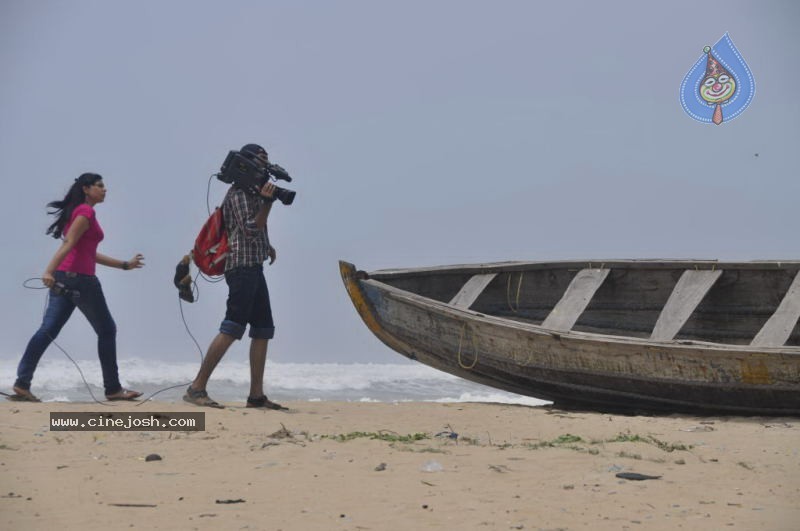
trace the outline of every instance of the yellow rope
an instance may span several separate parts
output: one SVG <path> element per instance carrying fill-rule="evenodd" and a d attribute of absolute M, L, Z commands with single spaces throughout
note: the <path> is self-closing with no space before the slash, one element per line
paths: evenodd
<path fill-rule="evenodd" d="M 516 298 L 515 302 L 516 308 L 512 306 L 510 294 L 511 290 L 511 282 L 512 274 L 513 273 L 509 272 L 507 282 L 507 302 L 511 311 L 515 313 L 519 310 L 519 300 L 524 272 L 520 273 L 516 294 Z"/>
<path fill-rule="evenodd" d="M 467 366 L 463 364 L 461 356 L 462 352 L 462 344 L 464 335 L 466 328 L 466 323 L 464 323 L 460 336 L 459 342 L 459 346 L 457 358 L 460 367 L 466 370 L 470 370 L 476 366 L 478 359 L 478 355 L 477 348 L 475 342 L 474 333 L 472 339 L 474 355 L 474 359 L 471 365 Z"/>

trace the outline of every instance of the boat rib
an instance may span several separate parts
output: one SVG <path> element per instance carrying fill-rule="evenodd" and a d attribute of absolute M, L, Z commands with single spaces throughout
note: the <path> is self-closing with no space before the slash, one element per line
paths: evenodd
<path fill-rule="evenodd" d="M 455 307 L 463 309 L 469 309 L 492 280 L 497 276 L 495 272 L 490 274 L 479 274 L 472 276 L 452 299 L 449 304 Z"/>
<path fill-rule="evenodd" d="M 800 318 L 800 272 L 798 272 L 776 311 L 765 324 L 750 344 L 753 346 L 766 347 L 780 347 L 786 344 L 796 324 Z"/>
<path fill-rule="evenodd" d="M 675 337 L 722 273 L 722 270 L 686 270 L 682 275 L 661 312 L 651 335 L 651 339 L 657 341 L 670 341 Z"/>
<path fill-rule="evenodd" d="M 609 269 L 582 269 L 575 276 L 559 301 L 542 324 L 543 328 L 560 331 L 570 331 L 586 308 L 597 290 L 609 274 Z"/>

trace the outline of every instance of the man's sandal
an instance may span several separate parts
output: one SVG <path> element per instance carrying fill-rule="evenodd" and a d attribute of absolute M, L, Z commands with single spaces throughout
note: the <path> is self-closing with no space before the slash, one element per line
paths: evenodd
<path fill-rule="evenodd" d="M 288 410 L 288 408 L 276 403 L 269 400 L 265 394 L 260 397 L 248 397 L 246 407 L 251 408 L 261 408 L 273 410 Z"/>
<path fill-rule="evenodd" d="M 183 397 L 183 400 L 187 402 L 198 406 L 222 409 L 225 407 L 217 402 L 210 398 L 205 390 L 200 391 L 194 390 L 190 385 L 187 389 L 186 393 Z"/>

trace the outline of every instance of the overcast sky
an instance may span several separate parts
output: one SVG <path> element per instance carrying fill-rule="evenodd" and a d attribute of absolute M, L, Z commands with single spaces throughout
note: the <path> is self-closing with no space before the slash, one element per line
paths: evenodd
<path fill-rule="evenodd" d="M 109 193 L 96 212 L 106 235 L 99 251 L 124 260 L 141 251 L 147 258 L 146 269 L 130 272 L 97 268 L 118 330 L 119 356 L 178 361 L 199 358 L 183 326 L 172 278 L 175 264 L 189 249 L 206 216 L 207 182 L 230 150 L 255 141 L 294 176 L 295 204 L 274 206 L 268 224 L 279 259 L 267 271 L 277 329 L 269 358 L 281 362 L 398 362 L 403 360 L 372 336 L 357 316 L 342 286 L 336 261 L 344 258 L 363 270 L 490 261 L 667 257 L 735 259 L 798 259 L 797 213 L 800 196 L 800 3 L 790 1 L 729 1 L 709 8 L 698 2 L 372 1 L 308 2 L 236 1 L 1 0 L 0 11 L 0 166 L 5 191 L 3 260 L 0 359 L 18 359 L 41 320 L 45 292 L 23 289 L 23 280 L 41 275 L 59 243 L 46 235 L 46 202 L 61 198 L 75 177 L 86 170 L 103 174 Z M 749 65 L 757 86 L 754 101 L 741 116 L 720 126 L 698 123 L 684 114 L 678 98 L 681 80 L 706 47 L 727 31 Z M 200 282 L 200 301 L 183 307 L 188 325 L 205 350 L 223 318 L 226 286 Z M 60 335 L 60 343 L 76 358 L 95 359 L 97 339 L 83 317 L 76 313 Z M 223 198 L 226 186 L 214 179 L 210 195 L 212 207 Z M 246 360 L 246 345 L 237 345 L 228 355 Z"/>

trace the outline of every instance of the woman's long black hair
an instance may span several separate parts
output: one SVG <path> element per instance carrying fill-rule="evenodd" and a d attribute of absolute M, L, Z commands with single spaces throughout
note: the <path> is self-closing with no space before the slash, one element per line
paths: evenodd
<path fill-rule="evenodd" d="M 98 181 L 102 179 L 101 175 L 93 173 L 85 173 L 76 178 L 63 200 L 50 202 L 46 205 L 53 209 L 47 214 L 56 216 L 55 222 L 48 227 L 46 234 L 50 234 L 56 239 L 61 238 L 65 225 L 69 220 L 75 207 L 85 202 L 86 196 L 83 190 L 84 186 L 92 186 Z"/>

